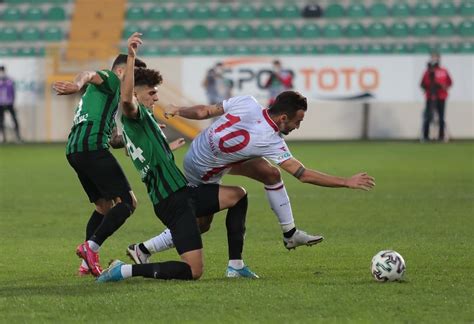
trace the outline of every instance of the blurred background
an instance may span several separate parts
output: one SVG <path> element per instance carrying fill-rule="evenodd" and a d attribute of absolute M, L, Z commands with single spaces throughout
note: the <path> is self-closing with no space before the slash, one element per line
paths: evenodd
<path fill-rule="evenodd" d="M 433 50 L 441 54 L 440 65 L 448 71 L 453 83 L 446 101 L 447 139 L 474 139 L 474 0 L 434 1 L 385 1 L 369 0 L 318 1 L 258 0 L 251 1 L 117 0 L 0 0 L 0 65 L 5 67 L 5 75 L 13 80 L 16 93 L 14 107 L 22 140 L 30 142 L 60 142 L 66 140 L 79 96 L 57 97 L 50 88 L 56 80 L 72 80 L 79 71 L 109 68 L 117 53 L 124 52 L 127 37 L 136 31 L 143 32 L 144 46 L 140 47 L 139 55 L 152 68 L 160 70 L 164 78 L 160 93 L 160 103 L 155 112 L 159 119 L 162 115 L 162 108 L 167 104 L 189 104 L 213 102 L 237 95 L 254 95 L 263 106 L 268 105 L 275 94 L 286 89 L 295 89 L 308 97 L 309 109 L 301 129 L 291 134 L 290 139 L 312 140 L 363 139 L 421 139 L 425 97 L 420 84 Z M 167 122 L 174 136 L 194 137 L 208 122 L 195 123 L 177 118 Z M 7 111 L 4 115 L 5 133 L 8 141 L 15 141 L 15 121 Z M 435 115 L 431 137 L 437 138 Z"/>

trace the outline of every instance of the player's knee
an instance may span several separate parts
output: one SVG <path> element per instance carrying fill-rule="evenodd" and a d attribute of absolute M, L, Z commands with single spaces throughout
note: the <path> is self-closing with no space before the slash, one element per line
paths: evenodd
<path fill-rule="evenodd" d="M 102 198 L 95 202 L 97 212 L 103 215 L 105 215 L 112 209 L 114 205 L 114 201 L 112 200 L 106 200 Z"/>
<path fill-rule="evenodd" d="M 247 195 L 246 189 L 245 189 L 242 187 L 237 187 L 236 191 L 237 201 L 239 201 Z"/>
<path fill-rule="evenodd" d="M 132 191 L 119 197 L 116 197 L 114 200 L 116 204 L 121 203 L 123 203 L 129 211 L 131 216 L 135 210 L 137 205 L 137 201 Z"/>
<path fill-rule="evenodd" d="M 266 185 L 270 185 L 275 184 L 281 181 L 281 174 L 280 170 L 276 167 L 274 166 L 270 166 L 263 175 L 264 181 Z"/>
<path fill-rule="evenodd" d="M 197 218 L 198 225 L 200 230 L 201 234 L 206 233 L 210 229 L 212 221 L 212 214 L 211 216 L 205 217 L 201 217 Z"/>

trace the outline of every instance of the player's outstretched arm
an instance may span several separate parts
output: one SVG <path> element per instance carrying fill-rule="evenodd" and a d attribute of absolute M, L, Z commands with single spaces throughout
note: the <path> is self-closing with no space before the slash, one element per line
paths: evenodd
<path fill-rule="evenodd" d="M 136 100 L 134 97 L 134 71 L 136 55 L 136 51 L 138 47 L 142 44 L 142 40 L 140 39 L 141 33 L 134 33 L 127 41 L 128 52 L 127 63 L 124 75 L 124 79 L 121 83 L 121 105 L 123 113 L 126 117 L 134 119 L 137 118 L 138 110 L 138 105 Z"/>
<path fill-rule="evenodd" d="M 84 85 L 88 83 L 91 83 L 96 85 L 100 85 L 103 81 L 101 77 L 94 71 L 84 71 L 79 73 L 72 82 L 68 81 L 58 81 L 53 84 L 53 88 L 57 93 L 57 95 L 66 95 L 73 94 L 79 92 Z"/>
<path fill-rule="evenodd" d="M 176 150 L 181 147 L 186 143 L 184 138 L 179 138 L 175 140 L 174 141 L 169 143 L 169 146 L 172 151 Z"/>
<path fill-rule="evenodd" d="M 287 160 L 280 164 L 280 167 L 297 178 L 302 182 L 316 185 L 326 187 L 339 188 L 343 187 L 347 188 L 356 189 L 369 190 L 375 186 L 375 179 L 366 173 L 359 173 L 348 178 L 339 177 L 330 175 L 314 170 L 306 169 L 302 163 L 292 157 L 291 159 Z"/>
<path fill-rule="evenodd" d="M 187 119 L 193 119 L 198 120 L 207 119 L 223 115 L 224 113 L 223 102 L 213 105 L 197 105 L 186 107 L 182 107 L 174 105 L 169 105 L 165 110 L 165 118 L 169 118 L 175 116 L 180 116 Z"/>

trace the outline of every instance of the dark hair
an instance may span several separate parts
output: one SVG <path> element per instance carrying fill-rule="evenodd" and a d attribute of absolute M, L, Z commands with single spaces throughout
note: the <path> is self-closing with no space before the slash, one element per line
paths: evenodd
<path fill-rule="evenodd" d="M 1 65 L 0 67 L 0 71 L 5 71 L 5 66 Z"/>
<path fill-rule="evenodd" d="M 112 65 L 112 69 L 116 68 L 119 65 L 126 64 L 128 55 L 126 54 L 119 54 L 114 61 Z M 147 66 L 145 62 L 137 58 L 135 60 L 135 67 L 137 67 L 146 68 Z"/>
<path fill-rule="evenodd" d="M 279 60 L 275 59 L 272 63 L 275 65 L 281 65 L 281 62 Z"/>
<path fill-rule="evenodd" d="M 270 115 L 275 115 L 286 114 L 290 119 L 293 118 L 298 110 L 302 110 L 307 111 L 307 99 L 298 92 L 289 90 L 291 91 L 285 91 L 279 94 L 271 105 L 269 109 Z"/>
<path fill-rule="evenodd" d="M 134 75 L 135 79 L 135 86 L 142 86 L 147 85 L 145 86 L 153 87 L 162 83 L 163 79 L 159 71 L 154 70 L 140 67 L 136 68 L 135 69 Z"/>

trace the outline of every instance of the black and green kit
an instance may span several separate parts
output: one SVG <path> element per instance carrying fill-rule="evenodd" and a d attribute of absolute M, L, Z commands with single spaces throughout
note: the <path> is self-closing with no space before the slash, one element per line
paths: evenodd
<path fill-rule="evenodd" d="M 147 185 L 148 194 L 153 204 L 155 205 L 169 196 L 187 185 L 187 181 L 184 175 L 176 165 L 173 153 L 169 147 L 165 137 L 152 113 L 146 109 L 143 105 L 139 105 L 137 119 L 132 119 L 122 115 L 123 131 L 127 149 L 135 167 L 140 173 L 142 180 Z"/>
<path fill-rule="evenodd" d="M 110 138 L 112 130 L 115 125 L 114 117 L 117 111 L 120 94 L 120 80 L 111 70 L 102 70 L 97 72 L 104 82 L 99 85 L 89 84 L 76 109 L 72 127 L 68 139 L 66 150 L 66 154 L 91 151 L 102 149 L 108 149 L 109 145 L 108 142 Z"/>

